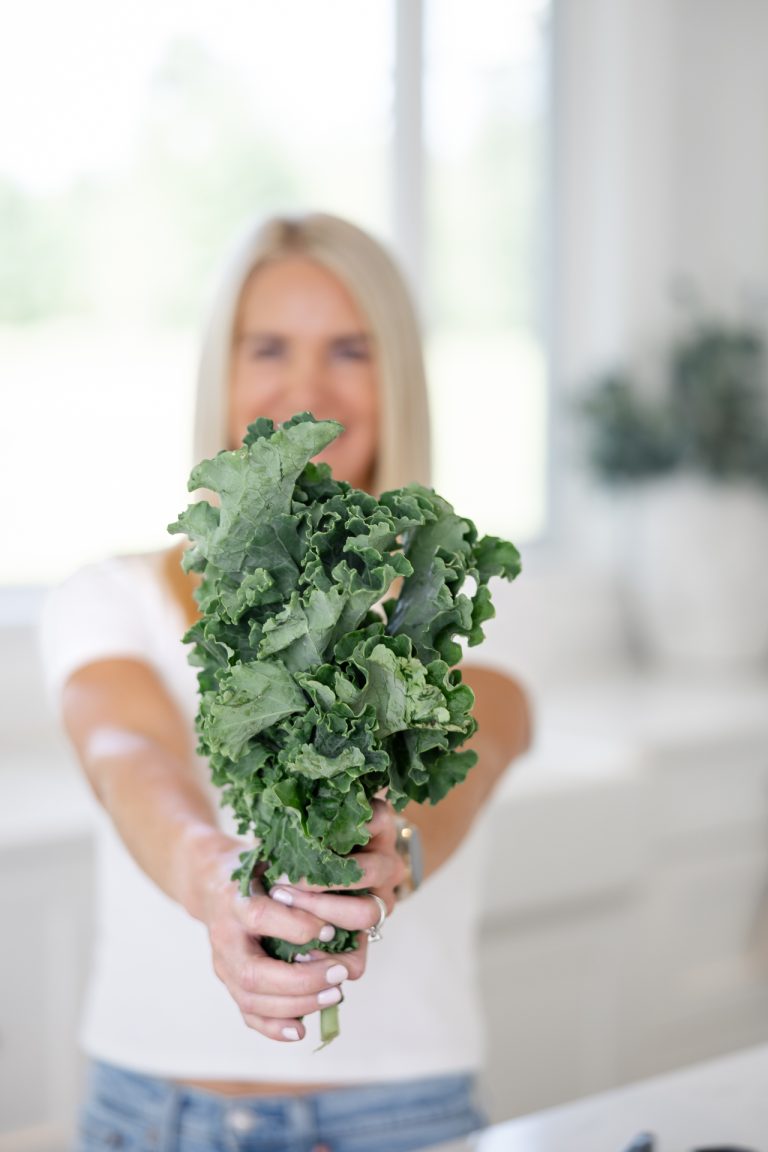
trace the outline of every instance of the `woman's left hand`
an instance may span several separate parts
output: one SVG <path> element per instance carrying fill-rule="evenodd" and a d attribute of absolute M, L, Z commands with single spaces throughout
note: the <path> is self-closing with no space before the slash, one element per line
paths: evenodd
<path fill-rule="evenodd" d="M 338 886 L 345 892 L 362 889 L 374 894 L 384 902 L 388 916 L 393 911 L 397 898 L 394 890 L 405 880 L 406 866 L 396 847 L 397 831 L 396 815 L 390 803 L 382 799 L 374 799 L 372 803 L 373 815 L 367 826 L 371 834 L 368 843 L 351 854 L 363 872 L 362 878 L 347 886 Z M 364 931 L 376 925 L 380 919 L 380 907 L 367 894 L 354 899 L 346 895 L 334 895 L 332 889 L 309 885 L 302 881 L 297 884 L 276 883 L 268 894 L 274 900 L 306 911 L 337 927 L 353 931 Z"/>

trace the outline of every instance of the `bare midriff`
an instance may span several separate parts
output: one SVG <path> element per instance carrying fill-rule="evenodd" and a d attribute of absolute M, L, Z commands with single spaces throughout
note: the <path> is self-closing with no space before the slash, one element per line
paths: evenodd
<path fill-rule="evenodd" d="M 194 1080 L 182 1080 L 175 1083 L 193 1088 L 228 1096 L 239 1096 L 243 1095 L 254 1096 L 300 1095 L 332 1090 L 345 1087 L 345 1085 L 331 1084 L 279 1083 L 224 1081 Z"/>

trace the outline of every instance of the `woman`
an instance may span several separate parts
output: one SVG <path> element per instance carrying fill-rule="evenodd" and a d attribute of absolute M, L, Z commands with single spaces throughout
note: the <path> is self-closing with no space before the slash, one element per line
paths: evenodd
<path fill-rule="evenodd" d="M 194 577 L 183 574 L 177 546 L 161 554 L 121 557 L 83 569 L 50 595 L 43 618 L 44 655 L 51 687 L 59 695 L 63 721 L 103 812 L 98 873 L 101 890 L 100 932 L 82 1038 L 92 1064 L 80 1135 L 82 1151 L 116 1145 L 181 1152 L 218 1147 L 403 1151 L 459 1137 L 482 1122 L 472 1093 L 481 1051 L 471 954 L 474 913 L 471 826 L 507 765 L 528 744 L 528 713 L 518 684 L 491 670 L 467 666 L 464 677 L 476 693 L 478 765 L 441 805 L 406 809 L 423 842 L 425 887 L 397 903 L 406 873 L 391 806 L 377 801 L 369 843 L 357 856 L 369 895 L 354 898 L 281 884 L 268 895 L 255 883 L 245 900 L 229 878 L 243 846 L 193 750 L 196 678 L 179 637 L 195 617 Z M 201 361 L 195 436 L 196 460 L 240 443 L 248 423 L 264 414 L 279 423 L 301 410 L 340 420 L 346 430 L 322 455 L 337 477 L 374 493 L 429 476 L 426 391 L 417 323 L 401 277 L 383 249 L 360 229 L 331 216 L 315 215 L 294 221 L 272 220 L 248 237 L 236 253 L 216 298 Z M 259 938 L 275 935 L 296 943 L 331 938 L 338 927 L 360 931 L 360 950 L 334 958 L 318 953 L 301 965 L 267 958 Z M 340 1038 L 318 1055 L 308 1035 L 319 1009 L 346 996 Z M 369 954 L 367 933 L 388 919 L 377 957 Z"/>

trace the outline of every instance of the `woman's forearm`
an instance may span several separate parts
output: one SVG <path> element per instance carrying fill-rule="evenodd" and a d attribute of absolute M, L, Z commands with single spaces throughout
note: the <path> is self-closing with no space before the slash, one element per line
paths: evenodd
<path fill-rule="evenodd" d="M 136 863 L 159 888 L 195 916 L 201 919 L 206 885 L 220 868 L 228 850 L 233 856 L 235 868 L 237 841 L 219 830 L 215 804 L 200 779 L 193 759 L 190 727 L 152 668 L 139 661 L 114 659 L 88 665 L 74 673 L 64 686 L 62 704 L 66 728 L 92 789 Z"/>
<path fill-rule="evenodd" d="M 407 806 L 404 815 L 419 828 L 422 837 L 425 877 L 437 870 L 456 850 L 470 830 L 476 817 L 489 799 L 498 781 L 513 760 L 528 749 L 531 739 L 530 706 L 525 692 L 518 682 L 492 669 L 471 666 L 462 670 L 464 682 L 470 686 L 475 694 L 474 715 L 478 722 L 477 732 L 463 747 L 477 752 L 478 761 L 461 784 L 455 787 L 436 805 L 414 803 Z"/>
<path fill-rule="evenodd" d="M 215 808 L 189 765 L 148 738 L 131 733 L 102 731 L 83 756 L 86 774 L 96 796 L 110 818 L 127 849 L 148 877 L 169 896 L 197 918 L 202 918 L 204 886 L 215 878 L 212 871 L 224 853 L 233 852 L 233 840 L 219 829 Z"/>

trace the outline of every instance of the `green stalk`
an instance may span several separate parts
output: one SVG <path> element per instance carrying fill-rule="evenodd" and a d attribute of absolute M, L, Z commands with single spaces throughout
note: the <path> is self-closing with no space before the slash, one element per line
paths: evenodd
<path fill-rule="evenodd" d="M 333 1041 L 340 1033 L 340 1029 L 338 1008 L 338 1004 L 321 1008 L 320 1019 L 320 1023 L 321 1043 L 315 1051 L 319 1051 Z"/>

